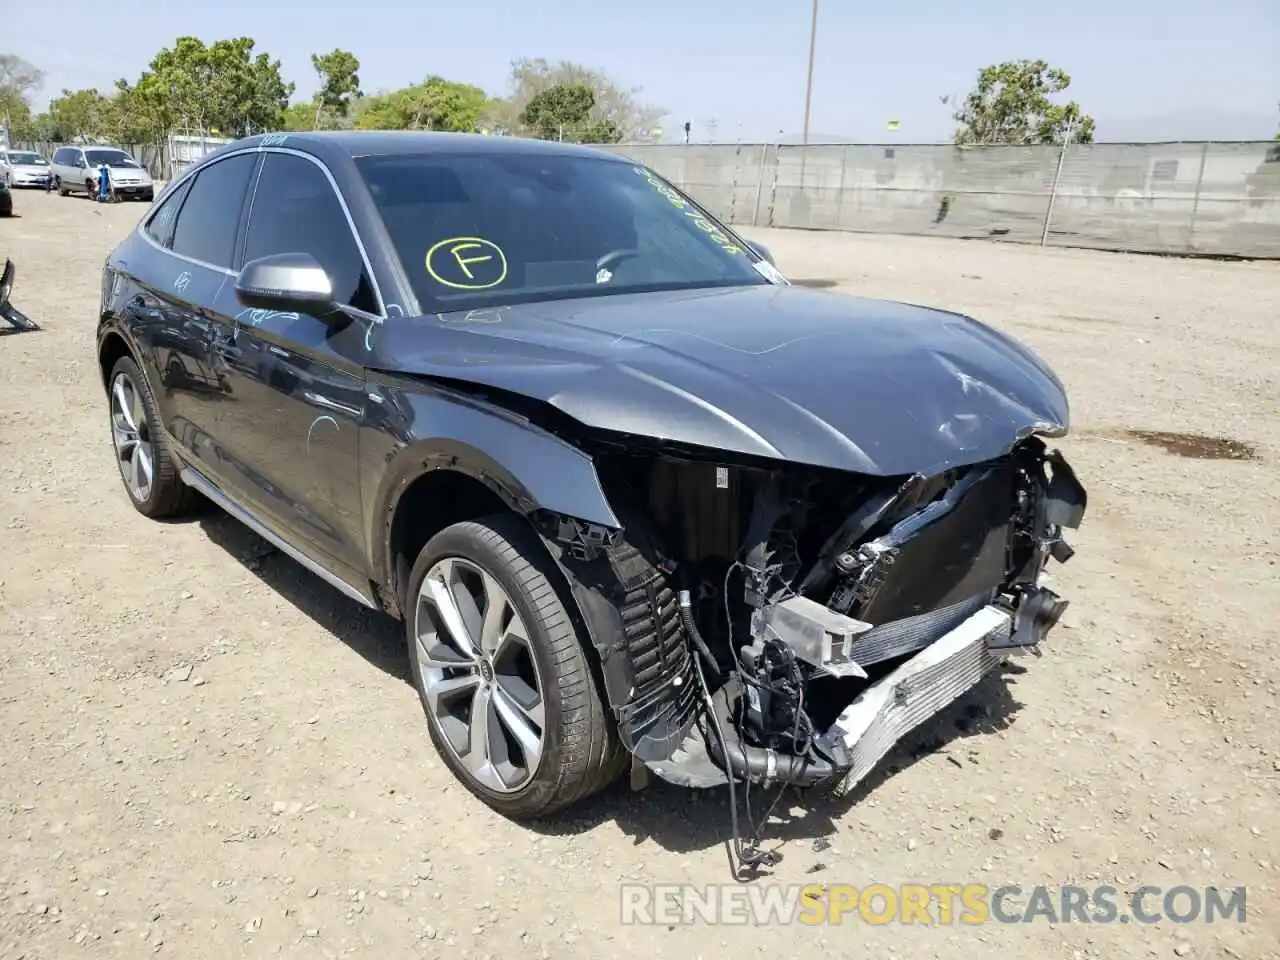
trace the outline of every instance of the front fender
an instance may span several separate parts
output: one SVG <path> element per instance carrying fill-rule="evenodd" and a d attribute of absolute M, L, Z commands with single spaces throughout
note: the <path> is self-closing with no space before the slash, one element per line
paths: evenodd
<path fill-rule="evenodd" d="M 396 506 L 407 487 L 429 470 L 446 469 L 465 474 L 485 484 L 513 509 L 525 515 L 543 509 L 614 529 L 621 526 L 601 487 L 592 458 L 565 441 L 500 407 L 430 386 L 370 385 L 368 412 L 360 440 L 361 486 L 371 554 L 370 569 L 376 571 L 383 582 L 389 582 L 388 560 L 378 546 L 386 543 Z"/>

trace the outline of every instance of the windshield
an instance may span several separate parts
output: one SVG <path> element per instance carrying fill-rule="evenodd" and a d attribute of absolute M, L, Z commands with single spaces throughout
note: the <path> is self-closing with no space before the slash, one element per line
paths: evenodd
<path fill-rule="evenodd" d="M 85 155 L 89 165 L 97 167 L 104 164 L 114 168 L 138 168 L 138 164 L 124 152 L 116 150 L 86 150 Z"/>
<path fill-rule="evenodd" d="M 8 162 L 13 165 L 37 165 L 42 166 L 47 165 L 47 161 L 38 153 L 30 152 L 22 152 L 12 151 L 7 153 Z"/>
<path fill-rule="evenodd" d="M 760 259 L 726 228 L 706 217 L 691 201 L 649 171 L 634 164 L 593 157 L 481 151 L 470 153 L 363 157 L 355 161 L 368 186 L 424 312 L 441 312 L 540 300 L 649 291 L 762 284 L 769 282 L 754 265 Z"/>

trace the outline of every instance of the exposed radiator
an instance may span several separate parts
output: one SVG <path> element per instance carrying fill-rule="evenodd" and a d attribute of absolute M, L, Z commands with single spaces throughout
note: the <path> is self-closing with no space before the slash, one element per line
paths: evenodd
<path fill-rule="evenodd" d="M 880 625 L 858 637 L 852 646 L 852 659 L 864 667 L 918 651 L 947 633 L 990 602 L 993 593 L 985 592 L 976 596 L 936 610 Z"/>

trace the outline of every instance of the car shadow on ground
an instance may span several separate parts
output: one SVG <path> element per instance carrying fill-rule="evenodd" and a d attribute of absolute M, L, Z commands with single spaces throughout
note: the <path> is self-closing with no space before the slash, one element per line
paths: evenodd
<path fill-rule="evenodd" d="M 785 856 L 794 857 L 799 851 L 820 861 L 823 845 L 839 841 L 840 822 L 859 802 L 922 759 L 940 754 L 961 769 L 977 764 L 965 741 L 1009 728 L 1022 705 L 1013 695 L 1013 687 L 1026 668 L 1012 660 L 924 725 L 909 733 L 851 794 L 838 798 L 822 790 L 753 790 L 750 795 L 751 822 L 759 823 L 772 804 L 773 813 L 759 832 L 760 848 L 767 850 L 786 844 Z M 223 549 L 266 585 L 372 665 L 403 682 L 412 684 L 401 623 L 364 607 L 329 586 L 239 522 L 209 503 L 196 517 L 210 541 Z M 694 853 L 724 845 L 727 853 L 733 836 L 727 787 L 695 790 L 674 786 L 653 778 L 643 791 L 632 791 L 626 775 L 609 789 L 562 814 L 524 827 L 549 836 L 580 835 L 612 821 L 638 845 L 649 840 L 669 852 Z M 748 797 L 738 788 L 739 816 L 744 840 L 752 833 L 744 806 Z"/>
<path fill-rule="evenodd" d="M 196 519 L 210 541 L 227 552 L 268 587 L 375 667 L 407 684 L 411 682 L 403 631 L 399 622 L 384 614 L 367 608 L 334 589 L 248 528 L 205 500 Z"/>
<path fill-rule="evenodd" d="M 852 824 L 840 822 L 862 800 L 879 790 L 886 782 L 926 757 L 941 755 L 960 768 L 976 765 L 976 759 L 963 741 L 1008 729 L 1022 705 L 1013 695 L 1013 685 L 1026 668 L 1012 662 L 991 675 L 935 717 L 907 735 L 851 794 L 840 798 L 821 788 L 805 791 L 786 788 L 759 832 L 759 848 L 769 850 L 787 844 L 782 855 L 795 858 L 797 851 L 818 854 L 827 844 L 839 842 L 840 829 L 851 830 Z M 604 822 L 613 821 L 638 844 L 650 840 L 670 852 L 699 852 L 722 844 L 728 852 L 733 835 L 727 786 L 693 791 L 655 780 L 642 792 L 631 792 L 626 778 L 583 807 L 544 822 L 530 825 L 530 829 L 557 836 L 585 832 Z M 752 820 L 759 824 L 779 794 L 777 787 L 766 791 L 756 788 L 751 793 Z M 744 788 L 738 787 L 740 833 L 745 840 L 754 829 L 746 825 Z M 843 846 L 857 846 L 855 839 Z"/>

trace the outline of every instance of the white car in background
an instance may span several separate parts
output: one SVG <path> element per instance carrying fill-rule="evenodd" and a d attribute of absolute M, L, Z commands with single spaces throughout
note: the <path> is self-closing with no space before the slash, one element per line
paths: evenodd
<path fill-rule="evenodd" d="M 51 175 L 49 162 L 39 152 L 12 149 L 0 150 L 0 177 L 6 177 L 11 188 L 45 188 Z"/>
<path fill-rule="evenodd" d="M 104 163 L 108 166 L 113 190 L 117 197 L 141 199 L 150 202 L 154 199 L 155 189 L 151 176 L 133 157 L 120 148 L 100 146 L 69 146 L 58 148 L 53 155 L 51 167 L 55 185 L 60 195 L 65 196 L 74 192 L 83 192 L 92 199 L 98 192 L 98 169 Z"/>

